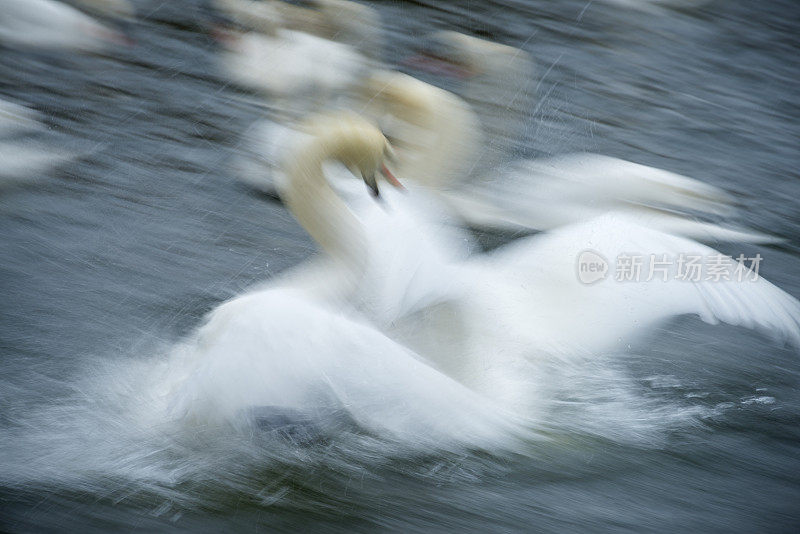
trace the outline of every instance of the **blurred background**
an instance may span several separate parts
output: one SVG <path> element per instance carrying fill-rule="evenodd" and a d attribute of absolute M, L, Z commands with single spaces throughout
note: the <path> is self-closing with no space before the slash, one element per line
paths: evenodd
<path fill-rule="evenodd" d="M 562 439 L 519 457 L 470 452 L 448 455 L 376 458 L 336 449 L 271 453 L 237 452 L 235 463 L 222 463 L 184 443 L 119 445 L 127 423 L 102 412 L 108 397 L 91 388 L 102 378 L 136 388 L 136 380 L 109 379 L 109 365 L 122 365 L 130 375 L 188 332 L 218 303 L 302 261 L 315 246 L 281 203 L 236 179 L 237 160 L 252 153 L 246 133 L 262 118 L 275 116 L 269 99 L 233 80 L 220 61 L 226 47 L 215 29 L 225 17 L 209 2 L 185 0 L 133 0 L 134 13 L 95 12 L 72 2 L 111 31 L 101 47 L 37 46 L 0 30 L 0 99 L 26 108 L 11 112 L 26 128 L 0 133 L 0 296 L 0 455 L 0 528 L 12 532 L 142 530 L 221 531 L 317 530 L 480 531 L 795 531 L 800 525 L 800 367 L 795 353 L 748 332 L 683 320 L 670 324 L 671 337 L 651 339 L 578 376 L 561 377 L 600 393 L 588 400 L 562 391 L 555 416 Z M 777 245 L 719 245 L 725 254 L 762 254 L 761 274 L 794 296 L 799 296 L 800 164 L 800 7 L 793 0 L 685 2 L 535 0 L 426 2 L 372 1 L 381 25 L 374 59 L 458 94 L 468 91 L 458 76 L 440 76 L 412 60 L 434 30 L 452 30 L 525 50 L 535 66 L 500 100 L 515 128 L 495 128 L 488 143 L 508 147 L 504 154 L 537 158 L 573 152 L 596 152 L 676 172 L 725 189 L 736 197 L 739 223 L 786 239 Z M 480 243 L 489 249 L 517 237 L 516 233 L 479 232 Z"/>

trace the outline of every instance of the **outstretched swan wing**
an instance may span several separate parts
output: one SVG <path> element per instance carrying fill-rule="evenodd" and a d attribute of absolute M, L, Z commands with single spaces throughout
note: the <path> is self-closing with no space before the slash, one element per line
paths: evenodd
<path fill-rule="evenodd" d="M 505 273 L 512 284 L 517 284 L 521 298 L 527 299 L 537 326 L 556 346 L 579 347 L 594 351 L 603 350 L 628 341 L 636 334 L 645 332 L 662 321 L 678 315 L 695 314 L 708 323 L 722 322 L 756 329 L 800 347 L 800 302 L 750 270 L 754 260 L 748 257 L 741 263 L 711 248 L 688 239 L 641 226 L 624 214 L 609 214 L 595 219 L 531 237 L 499 251 L 491 260 L 492 268 Z"/>
<path fill-rule="evenodd" d="M 726 192 L 714 186 L 667 171 L 597 154 L 574 154 L 545 159 L 517 162 L 490 181 L 466 185 L 456 191 L 445 193 L 445 198 L 468 224 L 482 227 L 548 229 L 590 219 L 611 211 L 623 211 L 638 217 L 640 224 L 703 241 L 743 241 L 757 243 L 776 242 L 775 237 L 754 231 L 724 227 L 717 224 L 693 220 L 690 214 L 700 214 L 712 216 L 730 216 L 734 211 L 734 199 Z"/>

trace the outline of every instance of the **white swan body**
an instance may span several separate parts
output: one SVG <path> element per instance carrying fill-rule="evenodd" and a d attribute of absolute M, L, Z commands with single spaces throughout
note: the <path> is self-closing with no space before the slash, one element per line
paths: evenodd
<path fill-rule="evenodd" d="M 219 7 L 242 26 L 252 30 L 245 32 L 225 32 L 222 42 L 226 48 L 220 56 L 221 68 L 228 78 L 242 87 L 261 92 L 272 99 L 271 105 L 280 115 L 301 116 L 321 107 L 334 97 L 347 93 L 373 66 L 374 61 L 362 52 L 360 39 L 346 39 L 351 31 L 340 24 L 323 31 L 325 26 L 311 22 L 306 26 L 298 22 L 307 16 L 321 23 L 333 17 L 327 10 L 317 11 L 277 2 L 253 2 L 249 0 L 218 0 Z M 303 16 L 297 16 L 297 12 L 302 12 Z"/>
<path fill-rule="evenodd" d="M 346 0 L 318 0 L 313 3 L 313 7 L 304 7 L 279 0 L 258 1 L 248 0 L 215 0 L 218 9 L 248 30 L 269 35 L 273 35 L 277 26 L 290 30 L 311 34 L 325 39 L 350 45 L 357 48 L 365 55 L 376 58 L 380 56 L 381 44 L 380 32 L 381 28 L 380 20 L 375 10 L 362 4 Z"/>
<path fill-rule="evenodd" d="M 363 322 L 290 291 L 275 289 L 246 295 L 225 303 L 212 312 L 192 343 L 182 349 L 173 365 L 184 369 L 184 379 L 175 387 L 170 412 L 186 421 L 204 426 L 241 421 L 255 407 L 263 407 L 278 414 L 298 415 L 322 430 L 336 426 L 335 414 L 369 432 L 386 438 L 429 448 L 446 448 L 455 444 L 478 446 L 497 446 L 520 430 L 508 413 L 428 365 L 412 352 Z"/>
<path fill-rule="evenodd" d="M 89 16 L 63 3 L 53 0 L 5 0 L 0 18 L 0 42 L 21 47 L 53 49 L 68 49 L 86 52 L 103 50 L 110 45 L 128 44 L 128 40 L 123 34 L 106 26 Z"/>
<path fill-rule="evenodd" d="M 226 49 L 221 56 L 221 67 L 231 80 L 244 87 L 262 92 L 274 98 L 305 101 L 312 104 L 323 102 L 331 95 L 349 88 L 363 74 L 365 67 L 362 56 L 350 46 L 301 32 L 280 29 L 272 36 L 254 32 L 237 34 L 226 43 Z"/>

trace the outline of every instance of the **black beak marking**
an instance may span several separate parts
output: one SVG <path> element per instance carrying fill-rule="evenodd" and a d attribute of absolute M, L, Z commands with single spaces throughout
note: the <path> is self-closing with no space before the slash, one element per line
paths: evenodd
<path fill-rule="evenodd" d="M 363 176 L 364 183 L 366 184 L 370 193 L 372 197 L 376 199 L 381 199 L 377 181 L 374 174 L 369 176 Z"/>

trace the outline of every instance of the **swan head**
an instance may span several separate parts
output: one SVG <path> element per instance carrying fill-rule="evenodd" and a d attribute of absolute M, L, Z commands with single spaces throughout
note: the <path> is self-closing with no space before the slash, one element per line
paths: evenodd
<path fill-rule="evenodd" d="M 362 88 L 363 95 L 373 108 L 378 107 L 377 113 L 387 112 L 397 118 L 417 125 L 426 124 L 430 117 L 434 115 L 442 100 L 443 90 L 421 81 L 408 75 L 392 71 L 377 71 L 371 75 Z"/>
<path fill-rule="evenodd" d="M 417 55 L 407 59 L 405 63 L 412 68 L 451 78 L 464 79 L 485 76 L 507 76 L 520 74 L 531 75 L 533 62 L 529 55 L 520 49 L 453 31 L 439 31 L 430 35 L 423 46 L 421 46 Z"/>
<path fill-rule="evenodd" d="M 395 155 L 391 146 L 383 134 L 374 124 L 355 114 L 349 113 L 340 113 L 335 115 L 318 117 L 311 120 L 304 129 L 312 135 L 321 159 L 339 161 L 355 175 L 361 177 L 374 197 L 380 198 L 378 177 L 382 177 L 387 182 L 397 188 L 402 188 L 401 184 L 388 168 L 395 162 Z"/>

